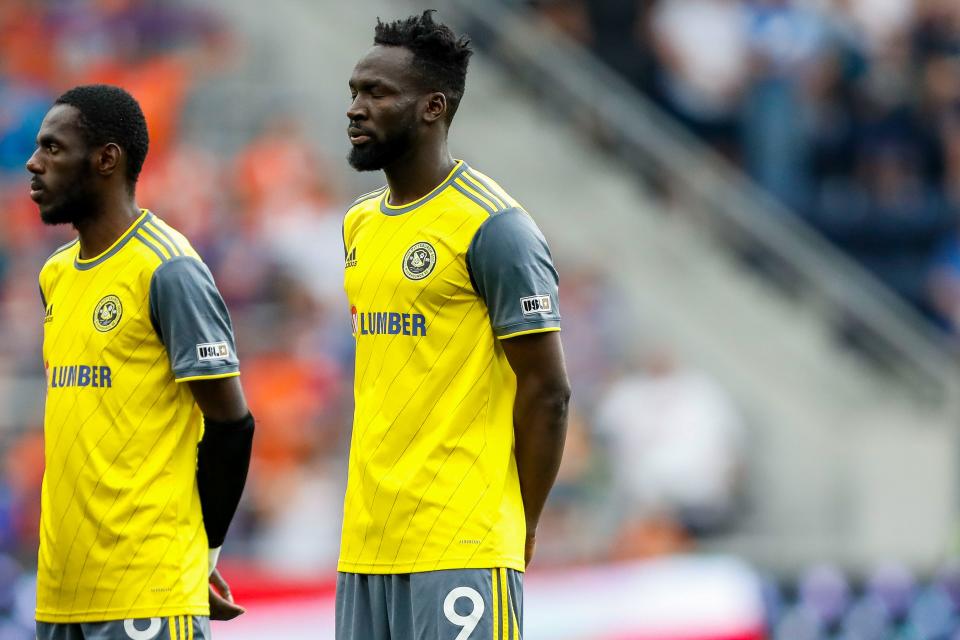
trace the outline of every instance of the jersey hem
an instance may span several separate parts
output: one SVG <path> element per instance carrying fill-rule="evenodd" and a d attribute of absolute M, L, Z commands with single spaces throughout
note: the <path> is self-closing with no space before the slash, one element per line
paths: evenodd
<path fill-rule="evenodd" d="M 521 573 L 525 572 L 525 565 L 522 559 L 501 557 L 491 560 L 472 560 L 456 559 L 438 562 L 388 563 L 374 563 L 338 562 L 337 571 L 343 573 L 375 574 L 382 575 L 408 573 L 419 573 L 444 570 L 505 568 L 515 570 Z"/>
<path fill-rule="evenodd" d="M 94 610 L 77 613 L 64 614 L 36 611 L 35 616 L 38 622 L 58 624 L 63 623 L 76 623 L 107 622 L 138 618 L 167 617 L 188 615 L 197 616 L 209 616 L 209 604 L 201 605 L 165 607 L 159 609 L 146 607 L 142 608 L 124 609 Z"/>
<path fill-rule="evenodd" d="M 529 334 L 549 332 L 557 332 L 561 331 L 561 327 L 557 326 L 551 326 L 547 327 L 540 327 L 496 336 L 498 339 L 502 340 Z"/>
<path fill-rule="evenodd" d="M 240 375 L 240 371 L 232 371 L 234 372 L 218 373 L 214 374 L 194 375 L 175 378 L 175 382 L 179 383 L 182 382 L 186 382 L 198 380 L 209 380 L 226 378 L 231 377 L 235 377 Z"/>

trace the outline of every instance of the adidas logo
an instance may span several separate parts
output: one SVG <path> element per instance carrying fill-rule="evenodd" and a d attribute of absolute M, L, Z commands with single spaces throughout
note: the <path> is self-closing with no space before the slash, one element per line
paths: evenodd
<path fill-rule="evenodd" d="M 356 251 L 356 247 L 353 247 L 349 253 L 346 258 L 345 268 L 353 267 L 357 265 Z"/>

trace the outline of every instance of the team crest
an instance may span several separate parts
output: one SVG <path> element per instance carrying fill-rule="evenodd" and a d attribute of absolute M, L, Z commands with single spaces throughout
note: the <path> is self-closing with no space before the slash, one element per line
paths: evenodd
<path fill-rule="evenodd" d="M 418 242 L 408 249 L 404 256 L 402 266 L 404 275 L 408 278 L 416 281 L 424 279 L 431 274 L 434 269 L 436 262 L 436 252 L 433 246 L 426 242 Z"/>
<path fill-rule="evenodd" d="M 122 315 L 122 305 L 120 299 L 115 295 L 108 295 L 100 300 L 95 309 L 93 317 L 93 323 L 96 329 L 101 332 L 107 332 L 115 328 L 118 324 Z"/>

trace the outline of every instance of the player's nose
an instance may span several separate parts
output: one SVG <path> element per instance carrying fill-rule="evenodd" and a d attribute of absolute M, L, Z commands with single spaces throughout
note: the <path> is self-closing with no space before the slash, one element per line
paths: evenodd
<path fill-rule="evenodd" d="M 42 173 L 43 169 L 42 165 L 38 159 L 38 155 L 39 149 L 37 149 L 30 157 L 26 163 L 25 166 L 28 171 L 33 174 L 37 174 Z"/>
<path fill-rule="evenodd" d="M 359 96 L 354 99 L 346 112 L 348 119 L 352 122 L 365 119 L 367 114 L 362 102 Z"/>

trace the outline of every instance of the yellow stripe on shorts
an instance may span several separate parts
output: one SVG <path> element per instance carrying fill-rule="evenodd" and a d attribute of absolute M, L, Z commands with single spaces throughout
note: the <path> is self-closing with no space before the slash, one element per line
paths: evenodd
<path fill-rule="evenodd" d="M 508 598 L 509 590 L 506 573 L 506 569 L 497 569 L 500 575 L 501 591 L 501 604 L 502 626 L 502 633 L 505 640 L 510 640 L 508 636 L 509 632 L 509 620 L 508 616 L 509 602 Z"/>
<path fill-rule="evenodd" d="M 492 611 L 491 611 L 493 623 L 492 628 L 492 640 L 499 640 L 498 625 L 499 616 L 498 616 L 496 608 L 498 601 L 498 583 L 496 569 L 491 569 L 492 585 Z"/>
<path fill-rule="evenodd" d="M 176 628 L 173 617 L 168 618 L 168 623 L 170 636 L 170 640 L 177 640 L 176 632 Z"/>
<path fill-rule="evenodd" d="M 194 640 L 194 629 L 193 618 L 191 614 L 188 618 L 188 640 Z"/>

